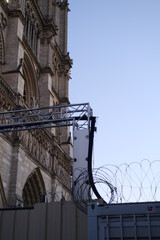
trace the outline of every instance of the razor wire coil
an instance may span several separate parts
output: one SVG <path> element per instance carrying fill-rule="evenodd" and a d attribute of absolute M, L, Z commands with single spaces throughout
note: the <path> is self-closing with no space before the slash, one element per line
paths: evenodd
<path fill-rule="evenodd" d="M 103 199 L 107 203 L 124 203 L 135 202 L 160 201 L 160 160 L 156 160 L 152 162 L 147 159 L 145 159 L 140 162 L 123 163 L 118 166 L 112 164 L 108 164 L 92 170 L 93 177 L 95 185 Z M 82 171 L 82 169 L 78 178 L 77 178 L 73 187 L 73 198 L 76 204 L 81 210 L 86 211 L 87 201 L 92 201 L 96 197 L 92 193 L 91 188 L 89 182 L 88 172 L 86 170 Z"/>

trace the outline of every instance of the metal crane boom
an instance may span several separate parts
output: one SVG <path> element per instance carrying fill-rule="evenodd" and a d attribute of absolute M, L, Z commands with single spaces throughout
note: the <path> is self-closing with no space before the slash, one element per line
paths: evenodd
<path fill-rule="evenodd" d="M 90 128 L 90 119 L 92 116 L 92 111 L 90 107 L 89 103 L 84 103 L 80 104 L 74 104 L 58 105 L 50 107 L 36 108 L 29 109 L 11 110 L 13 111 L 0 112 L 0 133 L 18 131 L 30 130 L 40 128 L 49 128 L 67 126 L 72 126 L 78 129 L 85 128 Z"/>
<path fill-rule="evenodd" d="M 88 172 L 88 187 L 85 187 L 84 194 L 83 198 L 77 200 L 86 200 L 87 192 L 91 187 L 97 198 L 101 198 L 95 186 L 92 174 L 92 154 L 95 125 L 96 118 L 93 115 L 92 110 L 89 103 L 83 103 L 81 104 L 71 104 L 59 105 L 48 107 L 27 109 L 23 109 L 1 112 L 0 113 L 0 133 L 5 133 L 9 132 L 30 130 L 47 128 L 62 127 L 73 126 L 73 150 L 74 154 L 73 169 L 73 173 L 72 177 L 73 181 L 73 185 L 75 185 L 83 170 Z M 82 185 L 87 183 L 83 179 L 81 183 Z"/>

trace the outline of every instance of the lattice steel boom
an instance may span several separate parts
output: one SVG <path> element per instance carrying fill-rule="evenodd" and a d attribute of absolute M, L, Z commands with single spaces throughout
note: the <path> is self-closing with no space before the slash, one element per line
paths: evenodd
<path fill-rule="evenodd" d="M 77 201 L 86 200 L 86 196 L 91 194 L 87 194 L 86 191 L 90 191 L 90 186 L 97 197 L 97 198 L 101 198 L 98 192 L 94 183 L 92 172 L 92 156 L 93 142 L 95 127 L 95 123 L 96 119 L 93 115 L 92 110 L 89 103 L 83 103 L 81 104 L 71 104 L 59 105 L 48 107 L 27 109 L 23 109 L 1 112 L 0 113 L 0 133 L 5 133 L 9 132 L 31 130 L 49 128 L 73 126 L 73 144 L 77 139 L 78 143 L 78 149 L 74 157 L 73 166 L 74 164 L 72 180 L 73 178 L 73 185 L 75 185 L 80 174 L 82 169 L 88 172 L 88 180 L 83 183 L 89 185 L 85 189 L 83 196 Z M 81 169 L 76 169 L 78 163 L 81 167 Z M 73 190 L 73 195 L 78 193 Z M 84 149 L 84 143 L 87 144 Z M 74 143 L 73 146 L 73 152 L 75 152 L 74 149 Z M 78 134 L 76 138 L 75 133 Z M 84 156 L 81 155 L 82 151 Z"/>
<path fill-rule="evenodd" d="M 89 103 L 84 103 L 80 104 L 74 104 L 58 105 L 50 107 L 36 108 L 29 109 L 11 110 L 13 111 L 0 112 L 0 133 L 17 131 L 32 130 L 32 129 L 49 128 L 67 126 L 72 126 L 78 129 L 85 128 L 89 128 L 90 120 L 92 116 L 92 110 L 90 107 Z"/>

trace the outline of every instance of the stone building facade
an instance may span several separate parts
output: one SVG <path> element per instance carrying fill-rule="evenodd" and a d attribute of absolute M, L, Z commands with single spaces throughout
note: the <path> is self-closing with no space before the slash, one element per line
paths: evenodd
<path fill-rule="evenodd" d="M 69 104 L 68 93 L 68 85 L 70 77 L 70 70 L 72 62 L 67 51 L 67 28 L 68 4 L 68 0 L 1 0 L 0 3 L 0 112 L 18 109 L 32 108 L 57 105 L 62 104 Z M 43 129 L 20 132 L 7 133 L 0 134 L 0 207 L 11 206 L 16 206 L 22 202 L 26 206 L 30 206 L 37 202 L 50 201 L 71 200 L 71 174 L 72 166 L 70 133 L 68 128 L 54 128 L 50 130 Z"/>

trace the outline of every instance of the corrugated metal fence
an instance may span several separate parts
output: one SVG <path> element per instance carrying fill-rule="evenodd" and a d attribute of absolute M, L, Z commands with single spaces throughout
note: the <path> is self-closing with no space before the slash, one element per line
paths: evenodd
<path fill-rule="evenodd" d="M 87 215 L 82 212 L 71 202 L 57 202 L 55 203 L 41 203 L 35 205 L 34 209 L 12 210 L 0 210 L 0 240 L 87 240 Z"/>

